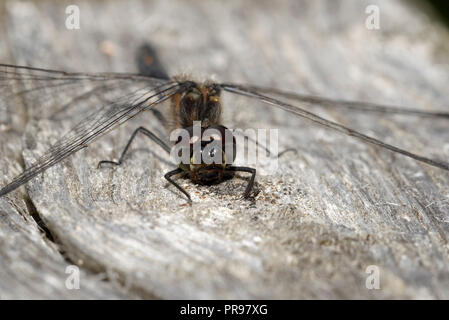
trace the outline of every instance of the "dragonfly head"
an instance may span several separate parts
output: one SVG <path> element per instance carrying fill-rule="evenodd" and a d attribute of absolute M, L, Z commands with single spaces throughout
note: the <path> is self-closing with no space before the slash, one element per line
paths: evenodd
<path fill-rule="evenodd" d="M 184 139 L 180 136 L 175 146 L 180 160 L 179 167 L 185 171 L 189 172 L 195 181 L 202 184 L 208 184 L 218 182 L 223 179 L 223 174 L 226 168 L 232 165 L 236 156 L 236 141 L 231 131 L 225 127 L 220 125 L 206 127 L 194 126 L 186 128 L 189 139 Z"/>

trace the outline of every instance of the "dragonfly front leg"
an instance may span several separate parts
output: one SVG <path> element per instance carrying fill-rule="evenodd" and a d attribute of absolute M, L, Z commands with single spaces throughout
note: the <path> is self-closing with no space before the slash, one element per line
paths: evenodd
<path fill-rule="evenodd" d="M 190 204 L 192 203 L 191 197 L 190 196 L 188 192 L 183 189 L 180 185 L 171 179 L 172 176 L 175 175 L 185 172 L 182 169 L 178 168 L 176 169 L 171 171 L 165 174 L 164 177 L 167 181 L 173 185 L 187 197 Z"/>
<path fill-rule="evenodd" d="M 274 159 L 278 158 L 289 152 L 293 152 L 297 154 L 298 150 L 294 148 L 288 148 L 280 152 L 279 151 L 277 155 L 273 155 L 271 151 L 264 145 L 251 137 L 240 131 L 237 130 L 233 133 L 243 135 L 244 139 L 245 137 L 245 142 L 251 141 L 249 142 L 255 143 L 256 146 L 264 150 L 267 154 L 269 156 Z"/>
<path fill-rule="evenodd" d="M 143 133 L 145 135 L 162 147 L 167 153 L 170 153 L 170 147 L 161 139 L 155 135 L 155 134 L 143 127 L 138 127 L 133 133 L 127 144 L 124 149 L 118 161 L 119 162 L 108 160 L 104 160 L 99 162 L 97 166 L 97 168 L 101 168 L 103 164 L 119 165 L 122 164 L 123 160 L 125 156 L 128 151 L 131 144 L 134 139 L 139 132 Z"/>
<path fill-rule="evenodd" d="M 252 174 L 249 182 L 244 193 L 244 197 L 245 199 L 248 198 L 249 194 L 253 187 L 255 179 L 256 173 L 256 169 L 254 168 L 246 167 L 242 167 L 233 166 L 226 168 L 227 169 L 225 170 L 239 172 L 237 171 L 243 172 L 247 172 Z"/>

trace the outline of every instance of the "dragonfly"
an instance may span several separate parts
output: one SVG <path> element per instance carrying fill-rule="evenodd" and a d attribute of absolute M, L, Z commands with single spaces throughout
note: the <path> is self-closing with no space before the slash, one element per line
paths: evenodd
<path fill-rule="evenodd" d="M 213 140 L 203 140 L 202 136 L 194 136 L 192 128 L 195 121 L 201 121 L 201 131 L 213 127 L 221 133 L 228 128 L 221 124 L 222 105 L 221 100 L 221 93 L 226 92 L 260 101 L 268 105 L 285 111 L 316 124 L 352 137 L 361 141 L 404 156 L 443 170 L 449 170 L 449 163 L 410 152 L 318 115 L 307 110 L 309 106 L 317 106 L 386 114 L 400 114 L 422 117 L 449 118 L 449 113 L 437 111 L 425 111 L 417 109 L 355 101 L 339 100 L 284 91 L 278 89 L 231 83 L 200 82 L 168 76 L 156 52 L 152 46 L 145 44 L 138 51 L 138 65 L 139 73 L 86 73 L 59 71 L 26 66 L 0 64 L 0 103 L 6 103 L 15 97 L 23 97 L 28 101 L 32 101 L 32 96 L 44 94 L 55 97 L 63 92 L 74 96 L 62 106 L 61 110 L 77 101 L 87 101 L 88 96 L 101 95 L 93 111 L 80 121 L 52 145 L 28 167 L 0 190 L 0 197 L 5 195 L 25 184 L 36 176 L 87 146 L 98 138 L 147 110 L 168 126 L 169 121 L 154 107 L 166 101 L 170 101 L 171 120 L 175 128 L 185 128 L 189 133 L 189 141 L 186 146 L 190 152 L 190 160 L 194 160 L 192 140 L 201 141 L 199 152 L 225 153 L 225 147 L 230 146 L 235 149 L 235 138 L 216 140 L 213 148 L 209 148 Z M 172 177 L 183 174 L 198 184 L 219 183 L 225 179 L 232 178 L 235 172 L 243 172 L 252 174 L 242 197 L 248 198 L 253 187 L 256 175 L 256 168 L 233 165 L 234 157 L 220 163 L 209 163 L 201 162 L 179 163 L 178 167 L 166 173 L 164 178 L 186 196 L 191 204 L 191 196 Z M 171 147 L 155 133 L 143 127 L 139 127 L 133 133 L 127 143 L 118 161 L 104 160 L 98 163 L 99 168 L 109 165 L 121 165 L 135 137 L 139 134 L 146 136 L 170 153 Z M 79 88 L 90 88 L 80 93 Z"/>

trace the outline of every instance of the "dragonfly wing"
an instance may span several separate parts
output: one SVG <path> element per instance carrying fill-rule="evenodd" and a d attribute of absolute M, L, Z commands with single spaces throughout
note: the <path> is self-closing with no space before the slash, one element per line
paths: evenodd
<path fill-rule="evenodd" d="M 96 82 L 103 78 L 114 79 L 121 82 L 120 96 L 113 99 L 103 99 L 104 104 L 94 110 L 60 139 L 54 143 L 46 153 L 10 183 L 0 190 L 0 197 L 22 185 L 40 173 L 76 152 L 85 147 L 95 139 L 144 111 L 152 108 L 156 105 L 168 99 L 173 95 L 183 90 L 186 84 L 179 83 L 169 80 L 164 80 L 125 74 L 81 74 L 22 67 L 16 68 L 9 66 L 0 73 L 3 78 L 0 81 L 6 82 L 5 77 L 10 81 L 26 81 L 33 79 L 30 83 L 31 87 L 27 88 L 27 92 L 39 91 L 43 83 L 54 84 L 67 82 L 69 78 L 71 82 L 86 81 Z M 18 94 L 27 94 L 22 91 L 15 92 Z M 4 71 L 12 68 L 12 71 Z M 2 86 L 2 90 L 6 88 Z"/>
<path fill-rule="evenodd" d="M 114 100 L 130 91 L 128 87 L 134 83 L 145 82 L 155 86 L 164 83 L 164 80 L 131 74 L 119 73 L 77 73 L 3 64 L 0 64 L 0 107 L 14 109 L 25 100 L 28 116 L 43 118 L 58 118 L 73 106 L 76 112 L 70 116 L 81 115 L 100 107 L 110 101 Z"/>
<path fill-rule="evenodd" d="M 310 95 L 305 95 L 271 88 L 252 86 L 241 86 L 237 85 L 237 87 L 244 87 L 249 90 L 257 92 L 261 94 L 284 98 L 295 101 L 301 104 L 301 107 L 307 108 L 310 107 L 336 108 L 340 108 L 364 112 L 371 112 L 387 114 L 395 114 L 412 115 L 426 117 L 449 118 L 449 113 L 441 111 L 428 111 L 398 106 L 385 105 L 359 101 L 353 101 L 333 99 Z"/>
<path fill-rule="evenodd" d="M 366 143 L 372 144 L 406 156 L 421 162 L 449 171 L 449 163 L 424 157 L 386 143 L 357 131 L 332 121 L 325 119 L 300 107 L 271 97 L 260 92 L 254 87 L 229 84 L 221 84 L 220 87 L 224 90 L 236 94 L 258 99 L 263 102 L 284 110 L 311 121 L 322 126 L 335 130 L 350 136 L 356 137 Z"/>

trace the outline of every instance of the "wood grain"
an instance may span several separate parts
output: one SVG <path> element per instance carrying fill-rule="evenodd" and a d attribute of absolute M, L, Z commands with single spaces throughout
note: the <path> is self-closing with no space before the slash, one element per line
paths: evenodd
<path fill-rule="evenodd" d="M 198 186 L 185 179 L 179 181 L 192 195 L 194 206 L 188 207 L 184 198 L 164 181 L 163 174 L 174 167 L 151 142 L 140 137 L 122 167 L 97 171 L 96 165 L 99 160 L 117 158 L 133 130 L 141 124 L 152 129 L 159 124 L 149 113 L 133 120 L 31 181 L 23 188 L 1 199 L 0 254 L 0 296 L 8 298 L 118 298 L 124 296 L 146 298 L 449 298 L 449 216 L 448 173 L 346 137 L 255 101 L 224 94 L 224 124 L 233 128 L 279 128 L 279 149 L 295 148 L 299 151 L 280 158 L 278 171 L 271 175 L 260 165 L 253 199 L 246 201 L 241 199 L 248 177 L 243 175 L 215 186 Z M 194 78 L 213 77 L 217 80 L 288 89 L 300 93 L 405 106 L 426 110 L 448 110 L 447 84 L 449 80 L 448 32 L 420 10 L 402 1 L 236 1 L 216 2 L 190 1 L 77 1 L 81 11 L 81 30 L 67 30 L 64 24 L 67 1 L 8 2 L 3 10 L 7 20 L 0 57 L 19 64 L 66 70 L 135 72 L 135 49 L 144 42 L 152 42 L 170 74 L 191 73 Z M 421 155 L 448 160 L 449 154 L 447 120 L 311 109 L 321 115 Z M 17 110 L 14 125 L 6 126 L 1 136 L 2 186 L 83 116 L 74 110 L 66 121 L 36 120 L 32 102 L 25 102 L 29 119 Z M 81 268 L 81 292 L 65 289 L 65 266 L 73 263 Z M 380 30 L 368 30 L 365 25 L 367 4 L 378 4 L 381 13 Z M 380 269 L 380 290 L 366 289 L 367 267 L 373 265 Z M 56 243 L 48 240 L 31 217 L 32 212 L 36 220 L 41 219 Z M 106 280 L 99 282 L 97 274 L 105 274 Z"/>

